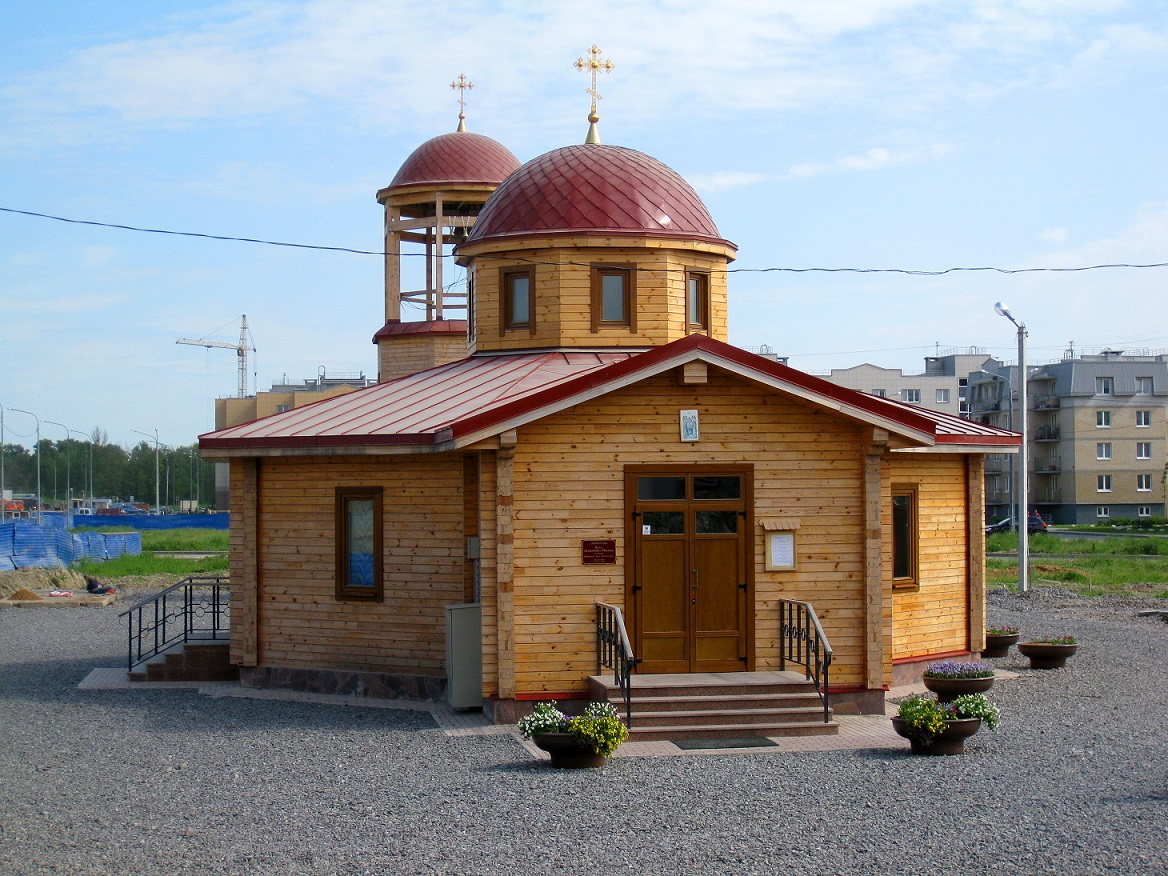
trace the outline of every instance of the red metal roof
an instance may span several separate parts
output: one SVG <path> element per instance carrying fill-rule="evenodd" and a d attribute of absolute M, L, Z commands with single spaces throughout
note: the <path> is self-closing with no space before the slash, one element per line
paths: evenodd
<path fill-rule="evenodd" d="M 569 146 L 552 151 L 528 162 L 504 182 L 485 204 L 467 239 L 467 244 L 502 238 L 543 234 L 584 233 L 629 234 L 706 240 L 732 246 L 721 235 L 702 201 L 685 180 L 667 166 L 646 154 L 623 147 L 594 144 Z"/>
<path fill-rule="evenodd" d="M 466 335 L 468 326 L 467 320 L 430 320 L 406 322 L 394 321 L 389 322 L 375 333 L 373 339 L 374 343 L 383 338 L 402 336 L 421 335 Z"/>
<path fill-rule="evenodd" d="M 519 167 L 519 162 L 505 146 L 486 136 L 467 132 L 452 132 L 435 137 L 420 145 L 405 161 L 389 185 L 388 190 L 410 186 L 464 183 L 499 184 Z"/>
<path fill-rule="evenodd" d="M 847 389 L 697 333 L 667 345 L 644 351 L 567 351 L 476 356 L 252 422 L 199 437 L 202 450 L 242 453 L 298 448 L 304 453 L 323 448 L 412 445 L 421 451 L 452 442 L 449 446 L 468 444 L 636 382 L 689 361 L 702 360 L 851 417 L 890 429 L 918 446 L 941 444 L 983 447 L 1019 446 L 1018 434 Z"/>

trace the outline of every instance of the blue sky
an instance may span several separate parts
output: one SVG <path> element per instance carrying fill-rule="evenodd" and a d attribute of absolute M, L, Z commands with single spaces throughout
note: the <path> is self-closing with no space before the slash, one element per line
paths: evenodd
<path fill-rule="evenodd" d="M 1029 325 L 1031 361 L 1056 360 L 1066 348 L 1168 349 L 1168 268 L 1025 274 L 960 273 L 934 277 L 893 274 L 761 272 L 763 268 L 1073 267 L 1106 263 L 1168 263 L 1168 6 L 1160 2 L 891 0 L 533 3 L 266 2 L 8 3 L 0 14 L 0 207 L 117 224 L 371 250 L 379 249 L 382 218 L 374 198 L 417 144 L 455 127 L 458 107 L 449 83 L 463 72 L 476 86 L 468 95 L 468 127 L 503 142 L 523 161 L 585 137 L 588 80 L 572 64 L 595 41 L 616 66 L 600 83 L 602 138 L 662 159 L 692 183 L 739 254 L 731 280 L 730 341 L 749 348 L 766 343 L 798 367 L 815 372 L 865 362 L 916 370 L 935 349 L 976 346 L 1013 359 L 1015 329 L 992 309 L 1002 299 Z M 179 336 L 234 341 L 246 312 L 258 351 L 251 367 L 260 388 L 329 371 L 377 373 L 373 336 L 383 315 L 381 261 L 369 256 L 126 232 L 0 212 L 0 403 L 131 445 L 156 429 L 164 444 L 185 445 L 213 426 L 213 398 L 235 393 L 235 357 L 230 351 L 175 345 Z M 8 441 L 30 443 L 31 417 L 8 414 Z"/>

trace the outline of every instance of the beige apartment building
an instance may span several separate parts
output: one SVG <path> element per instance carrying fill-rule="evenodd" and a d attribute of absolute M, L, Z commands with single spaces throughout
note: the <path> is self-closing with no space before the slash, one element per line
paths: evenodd
<path fill-rule="evenodd" d="M 1117 350 L 1077 356 L 1072 348 L 1059 362 L 1028 368 L 1028 392 L 1030 459 L 1030 506 L 1050 522 L 1069 525 L 1165 516 L 1165 448 L 1168 435 L 1168 354 L 1147 352 L 1136 355 Z M 970 416 L 982 423 L 1010 428 L 1019 427 L 1018 368 L 993 361 L 981 372 L 969 375 Z M 1017 456 L 1000 454 L 986 458 L 986 487 L 987 521 L 1005 518 L 1015 500 Z"/>
<path fill-rule="evenodd" d="M 925 358 L 925 371 L 915 374 L 904 374 L 902 369 L 886 368 L 868 363 L 848 368 L 833 369 L 827 374 L 819 375 L 835 384 L 869 394 L 900 401 L 927 409 L 964 417 L 968 412 L 967 385 L 971 372 L 977 372 L 993 360 L 982 348 L 970 347 L 957 350 L 949 350 Z"/>

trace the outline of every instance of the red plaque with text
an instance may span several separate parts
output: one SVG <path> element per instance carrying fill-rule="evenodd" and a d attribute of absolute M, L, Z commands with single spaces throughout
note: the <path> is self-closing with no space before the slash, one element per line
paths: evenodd
<path fill-rule="evenodd" d="M 605 540 L 582 540 L 582 560 L 584 564 L 613 564 L 617 563 L 616 554 L 616 543 L 613 539 Z"/>

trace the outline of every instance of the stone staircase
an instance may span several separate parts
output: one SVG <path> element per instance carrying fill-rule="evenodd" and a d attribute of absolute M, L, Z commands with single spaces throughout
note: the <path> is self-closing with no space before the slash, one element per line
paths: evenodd
<path fill-rule="evenodd" d="M 229 655 L 230 643 L 225 640 L 189 640 L 184 644 L 180 644 L 140 664 L 129 672 L 129 680 L 134 681 L 233 681 L 239 679 L 239 669 L 230 663 Z"/>
<path fill-rule="evenodd" d="M 632 723 L 629 741 L 825 735 L 837 735 L 840 726 L 833 720 L 825 722 L 823 706 L 813 684 L 796 672 L 746 672 L 698 674 L 634 675 L 632 681 Z M 589 691 L 594 700 L 609 699 L 623 717 L 624 702 L 610 675 L 589 678 Z"/>

